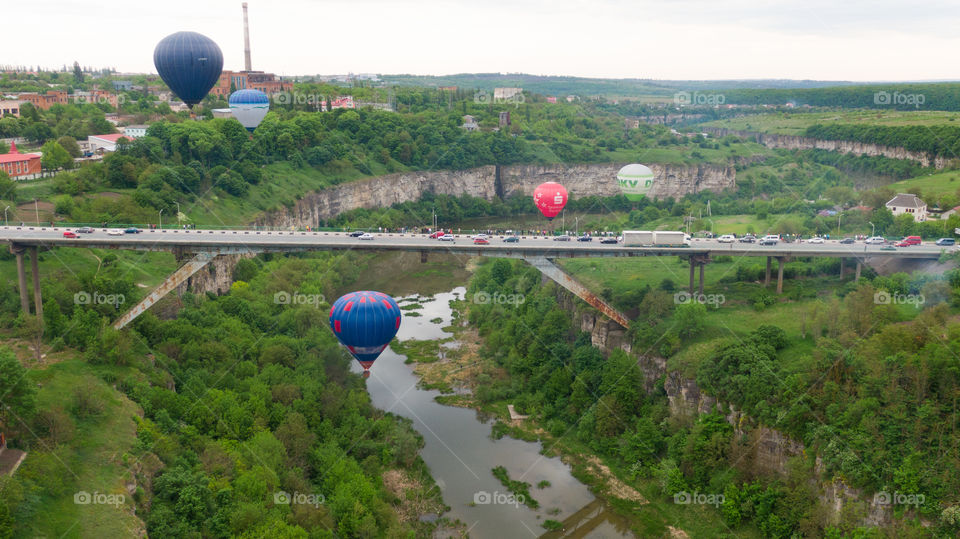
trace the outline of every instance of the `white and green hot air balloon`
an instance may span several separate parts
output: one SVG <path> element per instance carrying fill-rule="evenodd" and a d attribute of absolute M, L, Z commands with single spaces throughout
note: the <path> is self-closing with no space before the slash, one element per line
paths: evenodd
<path fill-rule="evenodd" d="M 617 175 L 617 180 L 622 192 L 627 199 L 633 201 L 640 201 L 645 197 L 652 187 L 654 180 L 654 173 L 647 166 L 640 164 L 629 164 L 620 169 Z"/>

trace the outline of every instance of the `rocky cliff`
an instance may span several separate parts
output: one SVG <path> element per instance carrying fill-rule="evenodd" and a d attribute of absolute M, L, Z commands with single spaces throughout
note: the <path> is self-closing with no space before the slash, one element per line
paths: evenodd
<path fill-rule="evenodd" d="M 714 411 L 724 413 L 728 423 L 733 426 L 736 434 L 745 438 L 740 446 L 748 452 L 740 458 L 754 470 L 767 475 L 786 475 L 790 458 L 807 455 L 803 444 L 777 430 L 758 423 L 732 405 L 720 402 L 700 389 L 695 379 L 686 376 L 681 371 L 668 371 L 666 358 L 642 354 L 633 354 L 643 374 L 645 391 L 652 393 L 662 386 L 668 398 L 672 417 L 678 418 L 693 418 L 697 415 Z M 876 526 L 889 524 L 893 518 L 892 506 L 883 504 L 880 499 L 867 496 L 861 491 L 848 486 L 840 479 L 817 481 L 820 503 L 828 510 L 829 518 L 838 523 L 842 514 L 854 514 L 863 526 Z M 571 315 L 574 326 L 591 335 L 592 344 L 606 354 L 619 349 L 631 354 L 631 344 L 623 328 L 565 290 L 557 286 L 558 304 Z M 814 468 L 817 478 L 826 475 L 818 457 Z"/>
<path fill-rule="evenodd" d="M 255 224 L 263 226 L 319 226 L 320 221 L 330 219 L 342 212 L 357 208 L 369 208 L 388 207 L 392 204 L 418 200 L 426 192 L 458 196 L 465 194 L 490 200 L 498 196 L 507 197 L 517 194 L 530 195 L 536 186 L 546 181 L 556 181 L 563 184 L 572 196 L 611 196 L 620 192 L 615 180 L 616 173 L 624 164 L 614 164 L 542 165 L 513 165 L 499 167 L 499 181 L 497 166 L 487 166 L 460 171 L 420 171 L 391 174 L 347 183 L 305 195 L 291 208 L 264 215 L 256 220 Z M 666 165 L 650 164 L 657 178 L 650 195 L 657 198 L 677 197 L 706 190 L 718 191 L 735 187 L 735 167 L 719 165 Z"/>
<path fill-rule="evenodd" d="M 777 148 L 795 150 L 819 149 L 859 155 L 878 156 L 915 161 L 925 167 L 931 166 L 937 169 L 943 169 L 947 164 L 948 159 L 941 156 L 933 156 L 925 152 L 911 151 L 901 147 L 887 146 L 852 141 L 826 140 L 790 135 L 771 134 L 712 127 L 700 127 L 703 131 L 719 137 L 732 135 L 747 139 L 753 140 L 770 148 Z"/>

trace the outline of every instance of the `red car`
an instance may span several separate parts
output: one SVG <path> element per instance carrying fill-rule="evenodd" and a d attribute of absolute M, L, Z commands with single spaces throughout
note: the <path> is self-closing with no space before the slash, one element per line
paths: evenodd
<path fill-rule="evenodd" d="M 68 238 L 78 238 L 77 234 L 71 231 L 66 231 L 64 232 L 63 233 L 63 237 Z"/>
<path fill-rule="evenodd" d="M 901 247 L 907 247 L 913 245 L 921 245 L 922 241 L 920 236 L 908 236 L 903 238 L 900 242 L 895 245 Z"/>
<path fill-rule="evenodd" d="M 490 242 L 486 239 L 482 238 L 476 238 L 473 243 L 475 244 L 484 245 L 488 245 L 489 243 Z"/>
<path fill-rule="evenodd" d="M 431 234 L 430 234 L 429 238 L 433 239 L 437 239 L 442 236 L 445 235 L 445 231 L 439 230 L 435 232 Z"/>

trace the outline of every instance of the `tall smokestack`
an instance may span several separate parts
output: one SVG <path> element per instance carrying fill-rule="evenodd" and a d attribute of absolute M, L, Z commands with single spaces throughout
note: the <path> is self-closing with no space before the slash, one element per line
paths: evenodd
<path fill-rule="evenodd" d="M 248 16 L 247 7 L 247 3 L 243 1 L 242 6 L 243 10 L 244 32 L 244 43 L 245 65 L 245 71 L 252 71 L 251 56 L 249 32 Z"/>

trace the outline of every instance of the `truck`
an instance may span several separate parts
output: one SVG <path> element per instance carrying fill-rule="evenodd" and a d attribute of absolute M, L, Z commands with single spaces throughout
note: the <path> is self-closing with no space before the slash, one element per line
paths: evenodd
<path fill-rule="evenodd" d="M 623 242 L 624 246 L 649 246 L 672 247 L 682 247 L 686 245 L 686 234 L 681 231 L 623 231 Z"/>

